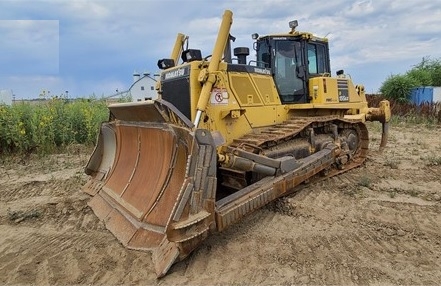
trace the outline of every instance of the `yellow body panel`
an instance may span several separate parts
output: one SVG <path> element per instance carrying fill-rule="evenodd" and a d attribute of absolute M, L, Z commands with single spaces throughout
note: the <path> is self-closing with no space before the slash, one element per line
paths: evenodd
<path fill-rule="evenodd" d="M 220 62 L 218 71 L 214 73 L 216 80 L 213 85 L 205 112 L 198 127 L 220 132 L 223 136 L 226 144 L 230 144 L 233 140 L 251 132 L 255 128 L 278 124 L 296 116 L 325 115 L 338 115 L 342 117 L 364 119 L 368 111 L 366 99 L 362 90 L 358 91 L 349 78 L 318 77 L 310 79 L 309 83 L 310 97 L 310 103 L 300 104 L 282 104 L 279 97 L 273 78 L 269 75 L 246 72 L 228 71 L 226 63 Z M 198 61 L 189 63 L 191 70 L 190 75 L 191 93 L 192 121 L 194 120 L 195 112 L 201 90 L 200 83 L 198 77 L 201 65 L 208 64 Z"/>
<path fill-rule="evenodd" d="M 251 132 L 256 128 L 278 124 L 297 116 L 335 115 L 347 119 L 368 120 L 379 111 L 374 108 L 368 108 L 363 86 L 355 86 L 350 78 L 324 76 L 311 78 L 308 83 L 310 92 L 310 103 L 282 104 L 273 79 L 271 75 L 261 73 L 241 71 L 229 71 L 228 63 L 220 62 L 217 71 L 210 73 L 214 80 L 212 88 L 208 95 L 208 101 L 198 127 L 213 131 L 220 132 L 226 144 L 230 144 L 233 140 Z M 176 69 L 189 68 L 190 97 L 191 121 L 195 119 L 201 92 L 202 92 L 201 73 L 211 64 L 206 61 L 195 61 L 178 66 Z M 384 111 L 379 114 L 386 114 Z"/>
<path fill-rule="evenodd" d="M 348 103 L 358 103 L 367 101 L 364 94 L 358 93 L 355 86 L 353 85 L 351 80 L 346 78 L 318 77 L 314 77 L 309 80 L 309 90 L 311 90 L 311 103 L 319 105 L 322 104 L 330 104 L 337 103 L 341 104 Z"/>

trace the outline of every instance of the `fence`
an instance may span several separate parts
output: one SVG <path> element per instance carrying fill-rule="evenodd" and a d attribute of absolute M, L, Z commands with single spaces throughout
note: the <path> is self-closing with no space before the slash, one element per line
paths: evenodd
<path fill-rule="evenodd" d="M 412 103 L 404 103 L 398 102 L 392 99 L 388 99 L 390 102 L 392 115 L 410 119 L 418 119 L 423 121 L 438 122 L 438 124 L 441 124 L 441 102 L 433 103 L 424 102 L 419 105 Z M 377 94 L 370 94 L 366 96 L 369 106 L 378 106 L 380 101 L 385 99 L 385 97 L 381 95 Z"/>

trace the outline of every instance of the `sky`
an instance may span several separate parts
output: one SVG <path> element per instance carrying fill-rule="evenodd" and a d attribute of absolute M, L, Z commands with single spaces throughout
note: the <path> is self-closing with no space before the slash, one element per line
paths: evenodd
<path fill-rule="evenodd" d="M 189 36 L 189 47 L 202 50 L 203 57 L 211 54 L 221 19 L 225 9 L 233 11 L 233 24 L 230 33 L 237 39 L 232 48 L 242 46 L 252 47 L 251 33 L 262 35 L 289 31 L 288 22 L 295 19 L 299 21 L 298 30 L 311 32 L 318 36 L 326 36 L 330 42 L 331 68 L 333 73 L 343 68 L 356 84 L 363 84 L 368 93 L 376 93 L 387 78 L 393 74 L 402 74 L 426 58 L 436 59 L 441 58 L 441 0 L 334 0 L 330 1 L 310 0 L 143 0 L 31 0 L 0 0 L 0 90 L 12 90 L 16 99 L 38 98 L 40 94 L 66 95 L 66 90 L 69 97 L 107 96 L 119 91 L 127 90 L 133 82 L 132 73 L 138 72 L 158 73 L 157 59 L 169 57 L 178 32 Z"/>

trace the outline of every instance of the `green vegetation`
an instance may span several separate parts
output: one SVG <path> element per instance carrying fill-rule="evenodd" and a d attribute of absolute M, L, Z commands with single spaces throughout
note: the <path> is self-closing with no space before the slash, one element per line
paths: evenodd
<path fill-rule="evenodd" d="M 397 193 L 394 191 L 389 191 L 389 197 L 391 198 L 395 198 Z"/>
<path fill-rule="evenodd" d="M 370 188 L 371 184 L 371 179 L 367 177 L 363 177 L 365 176 L 361 177 L 358 183 L 358 186 L 369 188 Z"/>
<path fill-rule="evenodd" d="M 9 220 L 19 223 L 25 220 L 36 219 L 40 217 L 42 215 L 40 211 L 34 209 L 26 211 L 12 211 L 9 209 L 7 210 L 8 214 Z"/>
<path fill-rule="evenodd" d="M 424 161 L 425 161 L 427 166 L 440 166 L 441 164 L 441 156 L 435 154 L 431 154 L 420 158 Z"/>
<path fill-rule="evenodd" d="M 380 88 L 380 92 L 388 99 L 403 103 L 409 102 L 411 89 L 420 86 L 441 86 L 441 59 L 435 59 L 423 58 L 421 62 L 408 71 L 403 75 L 391 75 L 385 80 Z"/>
<path fill-rule="evenodd" d="M 101 100 L 85 99 L 77 100 L 70 102 L 64 99 L 56 98 L 37 103 L 20 103 L 9 106 L 0 105 L 0 154 L 25 154 L 34 152 L 42 154 L 53 152 L 58 148 L 77 143 L 82 144 L 94 144 L 97 137 L 97 133 L 99 129 L 100 123 L 108 119 L 108 110 L 105 101 Z"/>
<path fill-rule="evenodd" d="M 384 164 L 386 166 L 390 167 L 392 169 L 398 169 L 398 168 L 400 161 L 394 158 L 390 159 L 389 157 Z"/>
<path fill-rule="evenodd" d="M 392 75 L 381 85 L 380 91 L 387 99 L 394 100 L 398 102 L 403 103 L 408 102 L 410 99 L 411 90 L 418 85 L 414 79 L 409 77 L 405 75 Z"/>

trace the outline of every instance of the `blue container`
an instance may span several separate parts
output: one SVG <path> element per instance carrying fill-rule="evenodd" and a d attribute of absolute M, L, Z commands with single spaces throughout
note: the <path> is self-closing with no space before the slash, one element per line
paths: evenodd
<path fill-rule="evenodd" d="M 432 103 L 433 101 L 434 88 L 431 86 L 426 86 L 424 87 L 418 87 L 411 90 L 411 102 L 417 105 L 421 105 L 423 103 Z"/>

